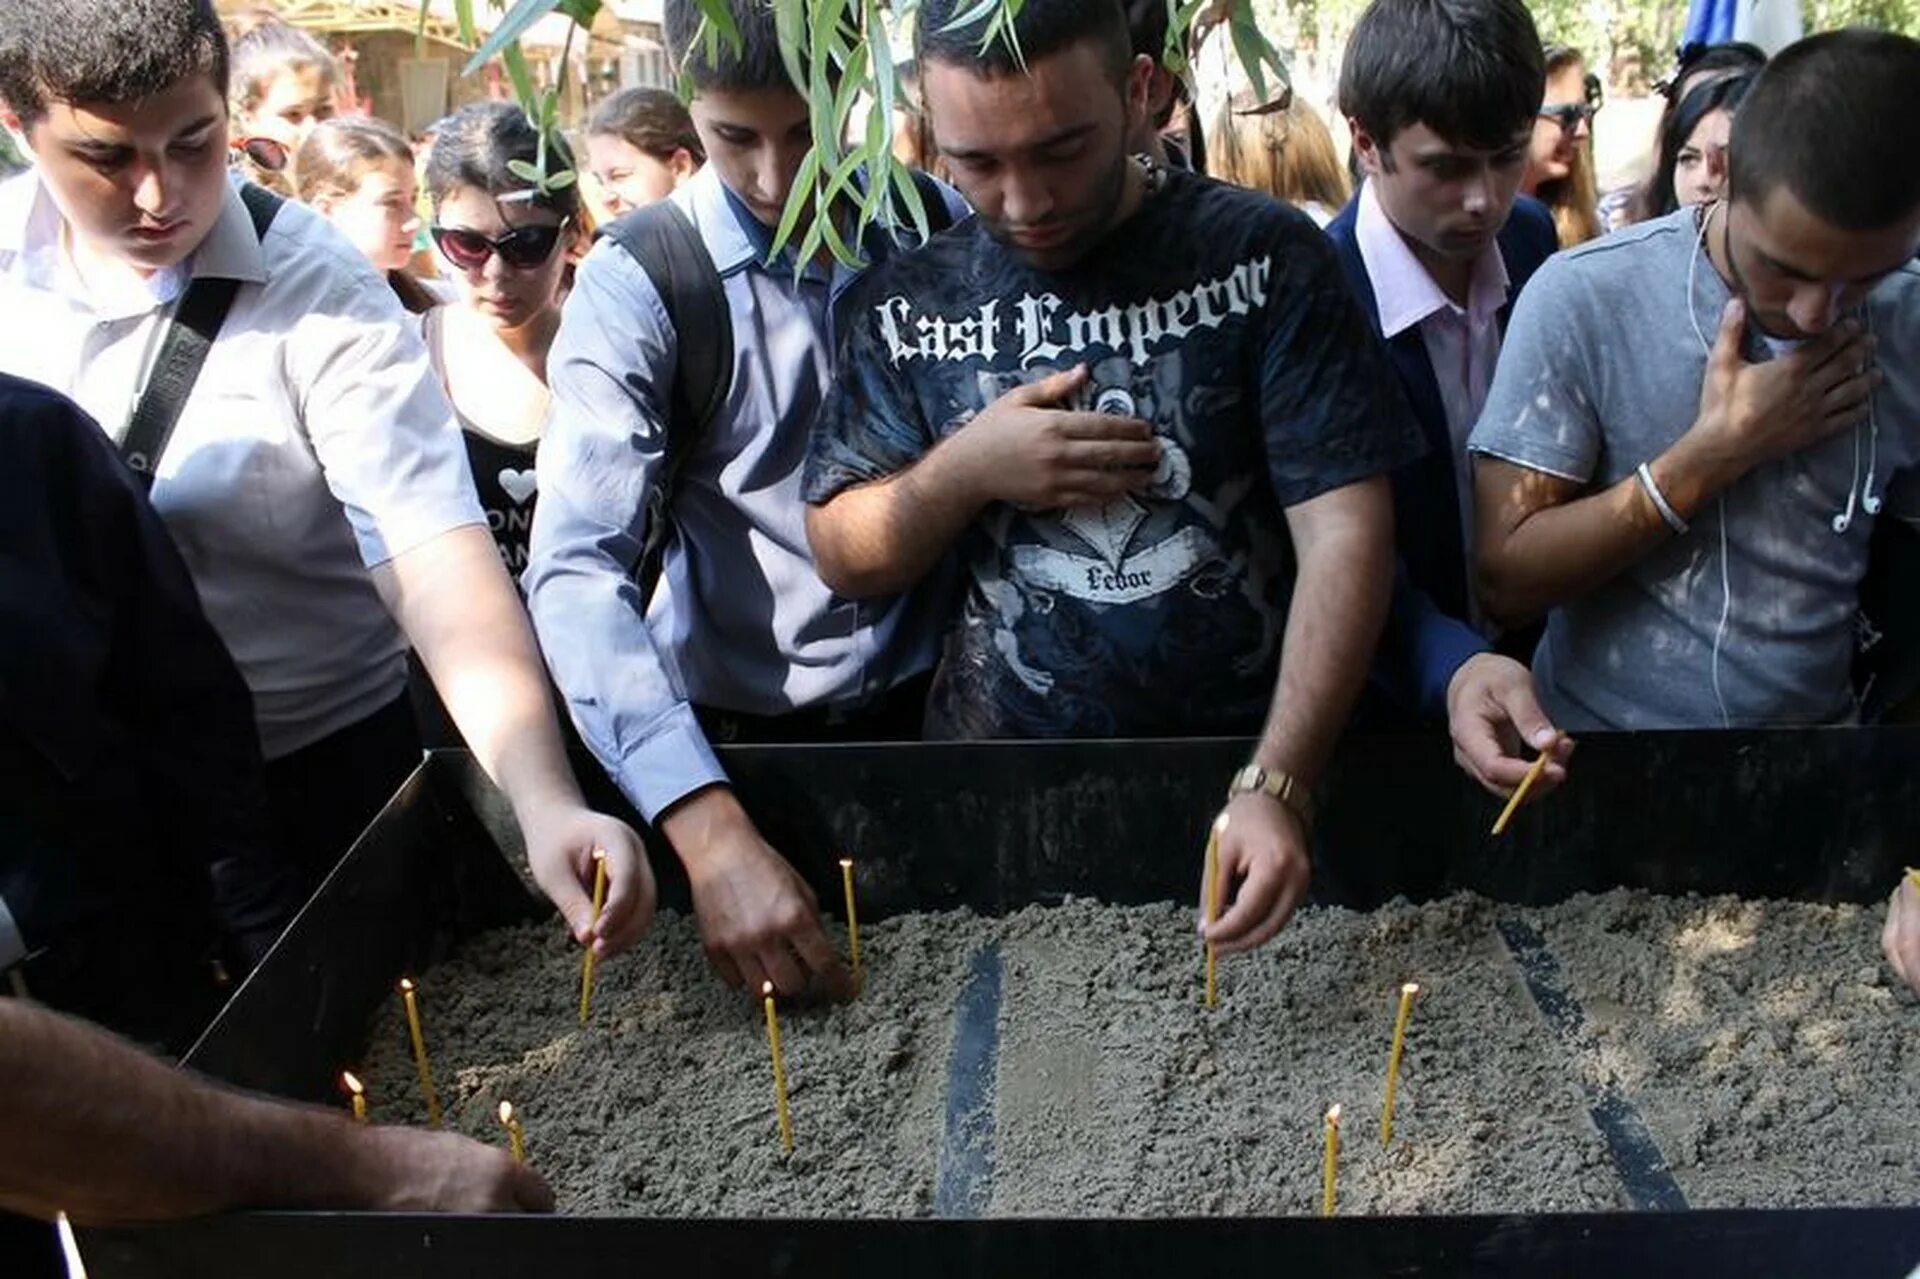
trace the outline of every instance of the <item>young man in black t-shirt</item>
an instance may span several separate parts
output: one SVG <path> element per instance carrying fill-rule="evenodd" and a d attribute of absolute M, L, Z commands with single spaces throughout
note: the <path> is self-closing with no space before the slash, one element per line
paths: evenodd
<path fill-rule="evenodd" d="M 1210 935 L 1229 950 L 1260 944 L 1281 926 L 1306 888 L 1309 795 L 1364 678 L 1390 595 L 1393 535 L 1386 474 L 1422 448 L 1328 245 L 1309 219 L 1265 197 L 1130 159 L 1124 142 L 1146 108 L 1150 60 L 1134 56 L 1115 0 L 1028 0 L 1015 27 L 1025 69 L 975 25 L 953 26 L 953 0 L 932 0 L 918 22 L 923 89 L 940 154 L 978 215 L 918 251 L 874 269 L 853 299 L 836 386 L 817 421 L 806 478 L 810 538 L 824 579 L 843 595 L 879 595 L 912 585 L 954 548 L 965 567 L 966 595 L 936 678 L 928 724 L 936 737 L 1042 737 L 1262 733 L 1251 766 L 1234 777 L 1221 865 L 1238 898 Z"/>

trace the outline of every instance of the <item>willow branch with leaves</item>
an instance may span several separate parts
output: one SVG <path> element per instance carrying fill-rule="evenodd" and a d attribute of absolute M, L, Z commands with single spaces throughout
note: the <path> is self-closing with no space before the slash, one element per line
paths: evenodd
<path fill-rule="evenodd" d="M 892 56 L 893 36 L 914 21 L 919 0 L 770 0 L 787 74 L 808 103 L 813 145 L 802 164 L 772 244 L 776 255 L 800 232 L 795 261 L 805 262 L 824 249 L 848 264 L 858 263 L 860 238 L 875 220 L 893 226 L 904 216 L 923 237 L 928 229 L 926 210 L 909 170 L 892 153 L 892 119 L 905 94 Z M 529 171 L 515 173 L 545 191 L 576 180 L 571 171 L 551 171 L 544 143 L 554 126 L 569 66 L 565 53 L 554 85 L 538 91 L 519 43 L 531 25 L 555 11 L 569 18 L 575 32 L 589 29 L 602 8 L 602 0 L 516 0 L 484 43 L 476 42 L 472 0 L 454 0 L 462 40 L 475 49 L 462 74 L 473 74 L 500 56 L 517 99 L 540 133 L 543 151 Z M 1175 75 L 1189 74 L 1189 54 L 1198 34 L 1223 25 L 1259 101 L 1288 83 L 1286 65 L 1256 24 L 1253 0 L 1166 0 L 1169 22 L 1162 62 Z M 952 19 L 956 30 L 980 25 L 983 48 L 1001 40 L 1016 61 L 1021 60 L 1015 25 L 1026 0 L 979 0 Z M 709 54 L 740 47 L 740 34 L 725 0 L 693 0 L 702 14 L 699 37 Z M 870 105 L 858 136 L 850 136 L 855 108 L 864 100 Z"/>

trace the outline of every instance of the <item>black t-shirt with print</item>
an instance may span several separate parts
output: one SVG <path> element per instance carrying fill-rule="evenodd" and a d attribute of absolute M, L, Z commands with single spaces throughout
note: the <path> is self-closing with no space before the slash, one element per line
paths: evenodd
<path fill-rule="evenodd" d="M 505 568 L 517 584 L 528 564 L 531 526 L 537 498 L 536 471 L 537 444 L 509 444 L 470 428 L 462 429 L 476 491 Z"/>
<path fill-rule="evenodd" d="M 934 737 L 1042 737 L 1244 733 L 1259 728 L 1271 699 L 1295 569 L 1283 508 L 1406 463 L 1423 449 L 1328 243 L 1308 218 L 1262 195 L 1173 171 L 1135 213 L 1071 270 L 1041 273 L 1020 262 L 971 218 L 919 250 L 879 266 L 856 286 L 835 385 L 815 425 L 805 482 L 806 500 L 821 504 L 846 487 L 902 471 L 1008 389 L 1085 362 L 1091 375 L 1080 405 L 1151 422 L 1164 450 L 1152 490 L 1098 508 L 1036 511 L 992 504 L 961 543 L 967 593 L 936 677 L 927 730 Z"/>

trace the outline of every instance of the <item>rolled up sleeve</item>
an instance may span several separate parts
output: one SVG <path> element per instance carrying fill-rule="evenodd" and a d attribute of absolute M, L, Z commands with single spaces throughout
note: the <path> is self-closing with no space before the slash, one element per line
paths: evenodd
<path fill-rule="evenodd" d="M 657 648 L 634 575 L 646 533 L 648 495 L 660 478 L 677 346 L 667 313 L 645 272 L 619 246 L 602 242 L 579 267 L 548 362 L 553 409 L 537 458 L 539 499 L 523 583 L 544 656 L 583 738 L 604 768 L 649 821 L 697 789 L 727 780 L 680 685 Z"/>

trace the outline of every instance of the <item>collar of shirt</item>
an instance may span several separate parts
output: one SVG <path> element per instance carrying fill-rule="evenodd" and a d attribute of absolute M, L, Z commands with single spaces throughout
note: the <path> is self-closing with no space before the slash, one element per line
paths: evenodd
<path fill-rule="evenodd" d="M 1355 228 L 1356 240 L 1376 298 L 1383 337 L 1390 340 L 1440 311 L 1464 314 L 1476 330 L 1491 321 L 1506 301 L 1511 284 L 1497 243 L 1489 245 L 1476 261 L 1470 282 L 1468 306 L 1463 310 L 1448 299 L 1387 216 L 1370 181 L 1362 186 Z"/>
<path fill-rule="evenodd" d="M 106 320 L 129 319 L 176 301 L 190 279 L 206 277 L 261 283 L 266 279 L 265 262 L 252 220 L 235 186 L 227 185 L 221 211 L 213 227 L 184 263 L 142 279 L 128 275 L 128 287 L 90 288 L 77 271 L 66 248 L 63 217 L 37 172 L 30 172 L 0 186 L 0 271 L 12 271 L 31 286 L 64 297 Z"/>
<path fill-rule="evenodd" d="M 698 228 L 721 277 L 749 268 L 792 276 L 794 244 L 783 247 L 778 257 L 772 255 L 773 230 L 765 226 L 721 181 L 713 165 L 706 165 L 675 196 Z M 830 271 L 817 261 L 808 263 L 801 278 L 830 285 L 835 297 L 857 278 L 861 270 L 835 260 Z M 893 246 L 890 232 L 878 222 L 869 227 L 861 246 L 869 263 L 885 257 Z"/>

